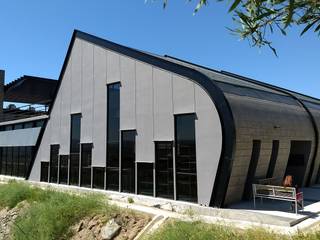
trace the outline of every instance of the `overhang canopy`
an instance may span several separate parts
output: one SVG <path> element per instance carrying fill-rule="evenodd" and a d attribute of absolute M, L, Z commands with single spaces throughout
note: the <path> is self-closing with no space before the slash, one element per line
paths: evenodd
<path fill-rule="evenodd" d="M 31 76 L 24 76 L 4 86 L 4 101 L 11 102 L 27 103 L 34 104 L 43 104 L 47 105 L 51 103 L 54 97 L 54 95 L 57 85 L 57 81 L 50 79 Z"/>

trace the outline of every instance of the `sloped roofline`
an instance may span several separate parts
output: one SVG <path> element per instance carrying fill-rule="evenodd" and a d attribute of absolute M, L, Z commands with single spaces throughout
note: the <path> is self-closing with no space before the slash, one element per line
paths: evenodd
<path fill-rule="evenodd" d="M 73 33 L 69 47 L 59 76 L 58 85 L 56 90 L 54 99 L 49 111 L 49 116 L 50 116 L 66 69 L 71 53 L 76 38 L 84 40 L 104 48 L 132 58 L 180 75 L 192 80 L 199 84 L 207 93 L 216 107 L 219 115 L 222 128 L 222 149 L 217 172 L 210 202 L 210 206 L 223 207 L 228 184 L 230 178 L 235 146 L 235 127 L 232 112 L 228 102 L 220 88 L 205 75 L 200 72 L 193 69 L 164 59 L 135 49 L 123 46 L 101 38 L 76 30 Z M 47 122 L 40 133 L 36 146 L 36 150 L 38 151 L 46 126 Z M 34 158 L 31 163 L 27 176 L 29 178 L 37 153 L 36 152 Z"/>
<path fill-rule="evenodd" d="M 262 86 L 271 90 L 273 90 L 284 93 L 283 92 L 285 91 L 288 95 L 288 93 L 294 95 L 299 99 L 303 101 L 311 101 L 309 102 L 320 104 L 320 99 L 319 99 L 315 97 L 294 91 L 281 87 L 268 83 L 251 78 L 243 76 L 238 74 L 223 70 L 218 71 L 220 70 L 213 69 L 209 67 L 193 63 L 179 58 L 168 55 L 164 55 L 164 57 L 168 58 L 188 64 L 192 66 L 193 66 L 219 74 L 225 75 L 226 76 L 235 78 L 258 86 Z M 214 80 L 216 79 L 211 79 Z M 232 84 L 234 83 L 229 83 Z"/>

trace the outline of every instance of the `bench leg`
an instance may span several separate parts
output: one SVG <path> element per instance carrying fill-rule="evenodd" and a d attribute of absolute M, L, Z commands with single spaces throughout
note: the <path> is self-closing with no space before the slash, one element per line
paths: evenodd
<path fill-rule="evenodd" d="M 298 203 L 296 199 L 295 204 L 295 213 L 298 214 Z"/>
<path fill-rule="evenodd" d="M 256 208 L 256 197 L 255 196 L 253 197 L 254 209 Z"/>

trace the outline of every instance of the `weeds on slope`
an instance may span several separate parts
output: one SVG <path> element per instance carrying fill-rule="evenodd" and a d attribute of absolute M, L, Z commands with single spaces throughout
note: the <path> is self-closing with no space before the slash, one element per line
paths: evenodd
<path fill-rule="evenodd" d="M 187 240 L 250 240 L 320 240 L 320 232 L 305 233 L 301 233 L 291 236 L 284 235 L 277 233 L 270 232 L 260 228 L 254 228 L 246 230 L 238 230 L 227 226 L 207 224 L 199 222 L 168 221 L 164 226 L 154 233 L 148 236 L 146 236 L 145 240 L 178 240 L 182 239 Z"/>
<path fill-rule="evenodd" d="M 45 190 L 22 183 L 15 182 L 11 182 L 0 186 L 0 207 L 7 207 L 14 208 L 19 202 L 26 201 L 30 203 L 30 206 L 24 215 L 18 217 L 12 230 L 13 238 L 19 240 L 29 240 L 39 239 L 43 240 L 60 239 L 68 239 L 68 231 L 71 226 L 79 221 L 84 217 L 100 213 L 107 215 L 107 216 L 115 213 L 119 210 L 112 206 L 108 205 L 101 195 L 95 194 L 77 195 L 54 191 L 55 190 Z"/>

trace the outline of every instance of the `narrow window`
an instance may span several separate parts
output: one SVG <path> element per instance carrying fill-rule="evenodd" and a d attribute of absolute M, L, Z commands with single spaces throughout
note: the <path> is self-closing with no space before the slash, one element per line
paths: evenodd
<path fill-rule="evenodd" d="M 13 125 L 6 125 L 5 127 L 5 131 L 13 130 Z"/>
<path fill-rule="evenodd" d="M 120 120 L 120 83 L 114 83 L 116 84 L 111 84 L 107 86 L 107 156 L 106 167 L 107 165 L 106 172 L 106 188 L 109 190 L 114 190 L 119 191 L 119 142 Z"/>
<path fill-rule="evenodd" d="M 272 151 L 271 155 L 267 172 L 266 178 L 272 178 L 274 173 L 275 168 L 278 155 L 279 147 L 279 140 L 274 140 L 272 144 Z"/>
<path fill-rule="evenodd" d="M 34 124 L 34 122 L 27 122 L 29 123 L 24 123 L 24 127 L 25 129 L 29 128 L 33 128 Z"/>
<path fill-rule="evenodd" d="M 79 185 L 79 179 L 80 159 L 80 141 L 81 121 L 81 114 L 75 114 L 71 115 L 71 124 L 70 145 L 70 159 L 69 180 L 69 184 L 74 185 Z"/>
<path fill-rule="evenodd" d="M 26 176 L 25 172 L 26 174 L 26 155 L 25 151 L 26 147 L 22 147 L 24 146 L 20 147 L 19 148 L 19 171 L 18 175 L 21 177 L 25 177 Z"/>
<path fill-rule="evenodd" d="M 135 193 L 135 141 L 136 131 L 122 131 L 121 134 L 121 191 L 125 192 L 134 193 Z"/>
<path fill-rule="evenodd" d="M 153 172 L 154 168 L 152 167 L 154 166 L 153 163 L 137 163 L 137 174 L 138 194 L 153 196 L 154 189 Z"/>
<path fill-rule="evenodd" d="M 8 147 L 7 150 L 7 159 L 6 164 L 7 162 L 6 167 L 6 175 L 12 175 L 12 161 L 13 147 Z"/>
<path fill-rule="evenodd" d="M 196 154 L 195 131 L 195 114 L 186 114 L 182 115 L 175 115 L 175 145 L 176 167 L 176 175 L 177 199 L 192 202 L 197 202 L 197 183 L 196 160 Z"/>
<path fill-rule="evenodd" d="M 93 167 L 93 188 L 102 189 L 104 189 L 105 173 L 105 168 L 103 167 Z"/>
<path fill-rule="evenodd" d="M 2 154 L 1 152 L 2 156 L 2 163 L 1 174 L 4 175 L 6 174 L 6 167 L 7 151 L 7 147 L 3 147 L 2 150 Z"/>
<path fill-rule="evenodd" d="M 31 161 L 34 155 L 34 151 L 35 147 L 31 146 L 27 146 L 25 150 L 26 152 L 25 168 L 25 176 L 27 176 Z M 58 150 L 56 151 L 59 151 L 59 146 L 58 144 Z"/>
<path fill-rule="evenodd" d="M 155 158 L 156 180 L 156 196 L 159 197 L 167 198 L 172 199 L 174 198 L 173 165 L 173 143 L 171 142 L 156 142 L 155 145 Z"/>
<path fill-rule="evenodd" d="M 92 144 L 90 143 L 88 144 L 81 144 L 81 186 L 90 187 L 91 187 L 91 173 L 92 155 Z"/>
<path fill-rule="evenodd" d="M 246 180 L 245 187 L 243 194 L 243 199 L 245 200 L 249 200 L 252 196 L 252 184 L 253 184 L 255 179 L 255 175 L 257 167 L 260 154 L 261 142 L 260 140 L 253 140 L 253 144 L 251 158 Z"/>
<path fill-rule="evenodd" d="M 41 172 L 40 181 L 43 182 L 48 182 L 48 176 L 49 162 L 41 162 Z"/>
<path fill-rule="evenodd" d="M 0 147 L 0 174 L 2 174 L 2 170 L 3 160 L 3 156 L 2 151 L 3 153 L 3 147 Z"/>
<path fill-rule="evenodd" d="M 14 126 L 14 130 L 23 129 L 23 124 L 15 124 Z"/>
<path fill-rule="evenodd" d="M 60 146 L 58 145 L 51 145 L 50 148 L 50 182 L 53 183 L 57 183 L 58 179 L 58 166 L 59 150 Z M 30 153 L 30 148 L 27 148 L 27 158 L 30 156 L 28 156 Z"/>
<path fill-rule="evenodd" d="M 62 184 L 68 184 L 68 162 L 69 156 L 67 155 L 60 155 L 59 162 L 60 160 L 59 169 L 59 183 Z"/>
<path fill-rule="evenodd" d="M 18 176 L 19 168 L 19 147 L 13 147 L 12 150 L 13 148 L 12 163 L 12 176 Z"/>
<path fill-rule="evenodd" d="M 39 120 L 35 122 L 35 127 L 42 127 L 44 124 L 44 120 Z"/>

